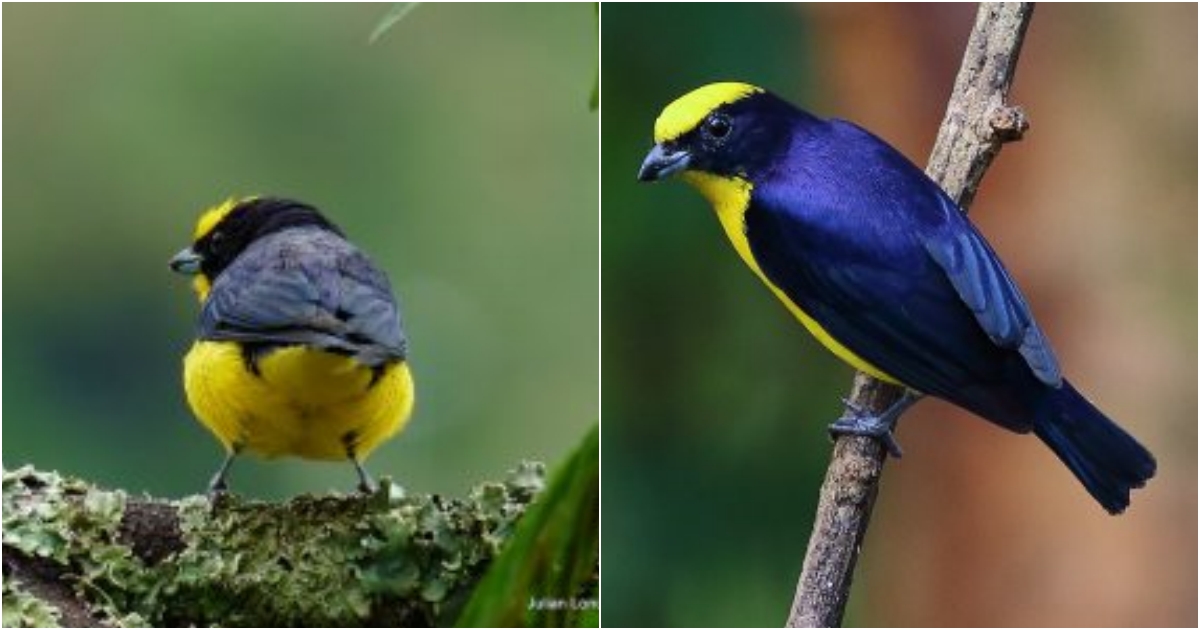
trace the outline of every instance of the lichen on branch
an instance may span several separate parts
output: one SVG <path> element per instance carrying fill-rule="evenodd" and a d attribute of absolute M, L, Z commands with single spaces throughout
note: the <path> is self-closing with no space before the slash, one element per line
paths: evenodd
<path fill-rule="evenodd" d="M 95 487 L 79 479 L 25 467 L 3 473 L 4 626 L 74 625 L 377 626 L 443 625 L 450 623 L 545 481 L 543 465 L 524 462 L 502 482 L 482 483 L 461 499 L 408 494 L 385 479 L 373 495 L 302 496 L 278 505 L 226 496 L 214 504 L 199 495 L 167 502 Z"/>

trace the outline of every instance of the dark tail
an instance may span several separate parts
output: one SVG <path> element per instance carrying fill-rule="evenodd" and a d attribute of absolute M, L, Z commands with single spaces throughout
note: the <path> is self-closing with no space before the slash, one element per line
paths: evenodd
<path fill-rule="evenodd" d="M 1128 506 L 1130 490 L 1142 487 L 1156 472 L 1156 462 L 1152 454 L 1135 439 L 1096 408 L 1074 389 L 1070 383 L 1064 381 L 1062 388 L 1051 393 L 1043 407 L 1035 424 L 1034 431 L 1070 469 L 1097 501 L 1111 514 L 1122 513 Z"/>

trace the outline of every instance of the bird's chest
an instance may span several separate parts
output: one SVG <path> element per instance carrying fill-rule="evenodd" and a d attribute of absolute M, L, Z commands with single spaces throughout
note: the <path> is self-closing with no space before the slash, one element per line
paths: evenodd
<path fill-rule="evenodd" d="M 854 367 L 884 381 L 896 383 L 897 381 L 838 341 L 806 306 L 814 302 L 825 301 L 822 292 L 829 286 L 825 275 L 831 266 L 857 264 L 863 257 L 856 253 L 855 243 L 844 241 L 845 232 L 820 221 L 805 222 L 802 218 L 791 216 L 784 218 L 772 214 L 765 208 L 755 204 L 748 186 L 742 199 L 738 199 L 732 191 L 726 192 L 719 203 L 710 196 L 710 200 L 729 239 L 743 260 L 811 334 L 834 354 Z"/>

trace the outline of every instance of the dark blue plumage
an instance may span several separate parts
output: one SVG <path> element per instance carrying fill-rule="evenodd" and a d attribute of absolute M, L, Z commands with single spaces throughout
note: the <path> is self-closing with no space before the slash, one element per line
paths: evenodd
<path fill-rule="evenodd" d="M 356 357 L 364 366 L 375 367 L 406 358 L 406 342 L 396 303 L 385 275 L 359 250 L 337 234 L 316 226 L 292 227 L 261 237 L 243 251 L 216 279 L 200 314 L 197 337 L 204 340 L 236 341 L 267 346 L 304 345 Z"/>
<path fill-rule="evenodd" d="M 799 168 L 779 168 L 757 179 L 745 217 L 747 240 L 764 274 L 839 341 L 872 364 L 914 389 L 950 400 L 1010 429 L 1028 431 L 1032 422 L 1027 405 L 1018 401 L 1040 385 L 1061 383 L 1056 360 L 1015 286 L 993 253 L 966 218 L 930 179 L 893 149 L 850 123 L 799 117 L 800 126 L 785 162 Z M 1030 363 L 1018 349 L 1023 345 L 1036 360 Z M 972 309 L 961 295 L 969 295 L 979 310 Z"/>
<path fill-rule="evenodd" d="M 398 308 L 386 275 L 361 251 L 345 239 L 340 230 L 310 206 L 294 201 L 269 197 L 249 200 L 236 207 L 218 226 L 195 243 L 193 249 L 205 258 L 205 273 L 214 278 L 199 318 L 197 337 L 202 340 L 243 342 L 250 349 L 268 350 L 287 345 L 304 345 L 356 357 L 361 363 L 373 368 L 406 358 L 407 346 Z"/>
<path fill-rule="evenodd" d="M 749 202 L 743 214 L 746 241 L 763 275 L 838 342 L 876 368 L 914 390 L 942 398 L 1010 430 L 1038 434 L 1106 509 L 1115 513 L 1127 508 L 1130 489 L 1142 486 L 1155 472 L 1155 460 L 1146 449 L 1089 403 L 1061 375 L 1056 358 L 1020 292 L 990 246 L 949 197 L 915 165 L 883 141 L 849 122 L 817 119 L 762 91 L 719 106 L 691 132 L 662 143 L 655 150 L 692 170 L 750 183 Z M 707 130 L 713 116 L 720 116 L 719 138 Z"/>
<path fill-rule="evenodd" d="M 985 240 L 940 188 L 904 157 L 867 132 L 849 123 L 798 116 L 799 130 L 783 164 L 756 181 L 745 216 L 747 240 L 764 274 L 837 340 L 881 370 L 914 389 L 945 399 L 1018 433 L 1034 430 L 1074 472 L 1098 501 L 1112 512 L 1126 508 L 1130 486 L 1139 486 L 1155 471 L 1151 454 L 1080 396 L 1061 376 L 1054 354 L 1015 284 Z"/>

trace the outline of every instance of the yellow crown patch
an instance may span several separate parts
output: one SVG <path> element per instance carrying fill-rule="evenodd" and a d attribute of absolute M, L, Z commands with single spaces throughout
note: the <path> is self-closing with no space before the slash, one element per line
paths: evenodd
<path fill-rule="evenodd" d="M 250 197 L 236 198 L 232 197 L 223 202 L 212 207 L 203 212 L 197 223 L 193 238 L 193 240 L 199 240 L 210 232 L 227 215 L 235 208 L 244 202 L 250 201 L 256 198 L 256 196 L 248 196 Z"/>
<path fill-rule="evenodd" d="M 733 82 L 723 82 L 710 84 L 692 91 L 679 98 L 667 106 L 656 120 L 654 132 L 654 139 L 657 144 L 675 139 L 693 129 L 711 112 L 722 105 L 735 102 L 750 95 L 763 92 L 763 89 L 749 84 Z"/>

